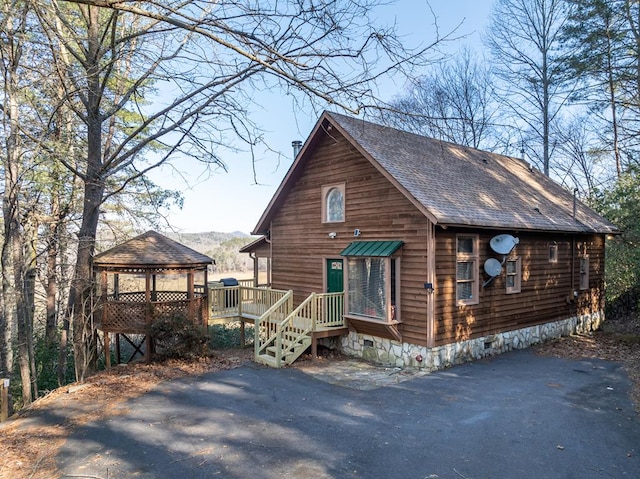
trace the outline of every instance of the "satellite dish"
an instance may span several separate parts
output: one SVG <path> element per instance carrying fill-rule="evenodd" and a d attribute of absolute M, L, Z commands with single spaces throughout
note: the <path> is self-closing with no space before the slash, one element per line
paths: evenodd
<path fill-rule="evenodd" d="M 502 234 L 494 237 L 490 240 L 490 246 L 493 251 L 499 254 L 508 255 L 519 242 L 519 239 L 510 235 L 506 234 Z"/>
<path fill-rule="evenodd" d="M 494 277 L 500 275 L 502 270 L 502 265 L 496 258 L 490 258 L 485 261 L 484 266 L 484 270 L 489 276 Z"/>

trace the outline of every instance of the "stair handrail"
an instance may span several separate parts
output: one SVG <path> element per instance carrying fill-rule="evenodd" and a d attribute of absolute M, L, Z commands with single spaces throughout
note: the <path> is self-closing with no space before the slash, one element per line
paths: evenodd
<path fill-rule="evenodd" d="M 312 293 L 287 316 L 276 325 L 276 363 L 279 368 L 283 357 L 287 357 L 289 353 L 293 353 L 295 347 L 299 341 L 305 338 L 310 338 L 309 334 L 313 331 L 315 322 L 314 317 L 315 313 L 313 310 L 310 318 L 299 314 L 310 304 L 315 311 L 315 299 L 318 293 Z M 297 333 L 293 341 L 292 340 L 286 350 L 282 348 L 282 335 L 285 330 L 294 331 L 300 329 Z M 295 328 L 292 324 L 295 318 L 309 319 L 310 321 L 302 328 Z M 297 357 L 284 362 L 291 364 Z M 304 351 L 298 351 L 300 355 Z"/>
<path fill-rule="evenodd" d="M 259 323 L 266 320 L 268 316 L 276 312 L 279 308 L 277 303 L 258 319 L 255 330 L 256 337 L 254 341 L 256 360 L 258 362 L 258 356 L 270 346 L 275 345 L 273 358 L 277 367 L 281 367 L 284 358 L 286 364 L 291 364 L 304 351 L 300 346 L 311 340 L 312 333 L 319 327 L 319 315 L 327 313 L 327 306 L 320 302 L 340 297 L 342 293 L 314 293 L 310 294 L 307 298 L 294 309 L 287 313 L 283 319 L 272 323 L 268 329 L 269 333 L 264 341 L 260 342 L 260 327 Z M 345 323 L 341 321 L 323 321 L 322 325 L 336 326 Z M 291 337 L 283 350 L 283 335 L 286 331 Z M 301 321 L 301 325 L 295 325 L 296 320 Z M 339 306 L 342 313 L 342 301 Z"/>
<path fill-rule="evenodd" d="M 286 305 L 285 312 L 285 317 L 287 316 L 293 307 L 293 290 L 288 290 L 286 294 L 276 302 L 255 320 L 254 331 L 254 352 L 256 359 L 259 355 L 259 353 L 275 340 L 278 341 L 278 330 L 277 325 L 280 323 L 276 323 L 276 332 L 272 335 L 267 335 L 267 338 L 261 344 L 260 337 L 260 324 L 268 319 L 272 315 L 280 310 L 281 307 Z"/>

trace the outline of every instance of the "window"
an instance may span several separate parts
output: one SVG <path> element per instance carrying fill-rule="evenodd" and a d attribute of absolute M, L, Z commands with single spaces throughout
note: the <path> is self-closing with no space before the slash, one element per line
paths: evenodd
<path fill-rule="evenodd" d="M 462 235 L 458 235 L 456 241 L 457 245 L 456 250 L 456 300 L 458 305 L 463 305 L 478 304 L 478 239 L 477 235 L 472 236 Z"/>
<path fill-rule="evenodd" d="M 343 184 L 336 185 L 324 186 L 322 189 L 322 214 L 323 222 L 327 223 L 340 222 L 345 222 L 345 185 Z"/>
<path fill-rule="evenodd" d="M 589 257 L 586 255 L 580 258 L 580 289 L 583 290 L 589 289 Z"/>
<path fill-rule="evenodd" d="M 506 294 L 521 293 L 521 279 L 522 275 L 521 268 L 521 261 L 519 257 L 514 259 L 508 259 L 505 264 L 506 266 Z"/>
<path fill-rule="evenodd" d="M 397 299 L 399 295 L 397 282 L 399 277 L 396 270 L 399 266 L 399 259 L 387 257 L 349 257 L 347 262 L 348 290 L 347 314 L 385 321 L 395 320 L 398 309 Z"/>
<path fill-rule="evenodd" d="M 549 258 L 548 256 L 549 263 L 557 263 L 558 261 L 558 245 L 556 244 L 552 244 L 550 245 L 549 246 Z"/>

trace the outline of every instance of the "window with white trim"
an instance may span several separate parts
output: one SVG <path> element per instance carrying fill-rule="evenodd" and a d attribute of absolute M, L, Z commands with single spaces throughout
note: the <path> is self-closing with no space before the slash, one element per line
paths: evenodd
<path fill-rule="evenodd" d="M 458 235 L 456 238 L 456 301 L 458 305 L 470 305 L 478 303 L 479 290 L 478 267 L 478 235 Z"/>
<path fill-rule="evenodd" d="M 332 185 L 322 187 L 322 221 L 325 223 L 345 222 L 345 186 L 343 182 L 342 184 Z"/>
<path fill-rule="evenodd" d="M 580 258 L 580 279 L 579 281 L 580 289 L 583 290 L 589 289 L 589 259 L 588 254 Z"/>
<path fill-rule="evenodd" d="M 399 259 L 388 257 L 348 257 L 347 262 L 347 314 L 385 321 L 397 320 L 399 291 L 397 268 L 399 268 Z"/>
<path fill-rule="evenodd" d="M 521 280 L 522 276 L 521 263 L 521 258 L 513 258 L 511 259 L 507 259 L 505 263 L 506 274 L 505 278 L 506 284 L 506 294 L 521 293 Z"/>

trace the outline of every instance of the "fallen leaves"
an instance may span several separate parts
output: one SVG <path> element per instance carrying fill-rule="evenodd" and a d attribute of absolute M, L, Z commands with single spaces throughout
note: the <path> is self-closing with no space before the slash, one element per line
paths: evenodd
<path fill-rule="evenodd" d="M 114 367 L 90 377 L 82 384 L 75 383 L 56 389 L 19 413 L 20 420 L 3 423 L 0 427 L 0 479 L 49 479 L 55 476 L 56 465 L 55 458 L 57 452 L 72 429 L 88 422 L 99 420 L 126 412 L 122 407 L 125 401 L 143 395 L 165 380 L 238 367 L 252 358 L 253 350 L 248 349 L 219 351 L 213 356 L 190 361 L 172 360 L 152 364 L 139 363 Z M 45 416 L 45 421 L 29 421 L 32 416 Z M 51 423 L 43 426 L 42 422 Z"/>
<path fill-rule="evenodd" d="M 617 322 L 613 321 L 606 322 L 603 331 L 597 331 L 589 334 L 573 335 L 555 340 L 536 346 L 533 350 L 538 354 L 577 360 L 592 358 L 621 362 L 633 385 L 631 396 L 639 413 L 640 410 L 640 320 L 634 321 Z"/>

